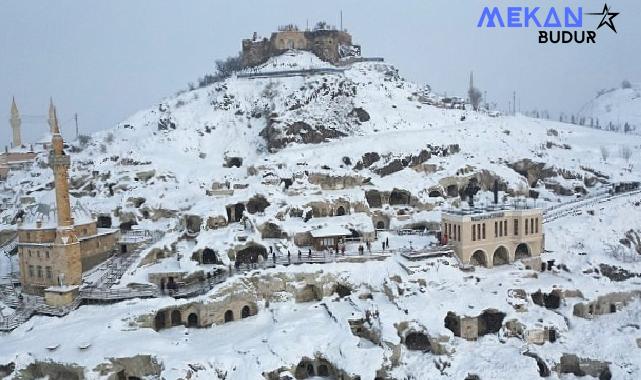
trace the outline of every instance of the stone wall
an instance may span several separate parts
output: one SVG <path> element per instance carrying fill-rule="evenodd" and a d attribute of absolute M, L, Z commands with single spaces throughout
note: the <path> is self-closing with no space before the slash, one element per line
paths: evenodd
<path fill-rule="evenodd" d="M 573 315 L 584 318 L 592 318 L 599 315 L 614 313 L 618 311 L 629 303 L 635 299 L 641 298 L 641 291 L 622 292 L 617 292 L 604 295 L 591 302 L 574 304 Z"/>
<path fill-rule="evenodd" d="M 336 30 L 326 30 L 300 31 L 293 28 L 288 30 L 284 30 L 272 33 L 270 39 L 244 39 L 242 42 L 242 61 L 244 66 L 255 66 L 263 63 L 271 57 L 279 55 L 288 50 L 292 49 L 310 51 L 323 60 L 337 65 L 344 54 L 341 48 L 345 46 L 354 48 L 360 52 L 360 47 L 352 45 L 352 36 L 347 32 Z"/>
<path fill-rule="evenodd" d="M 207 327 L 212 325 L 225 323 L 252 316 L 257 314 L 262 303 L 290 300 L 300 303 L 317 301 L 336 292 L 338 282 L 332 274 L 318 273 L 306 273 L 288 274 L 282 273 L 244 278 L 219 288 L 207 301 L 194 302 L 163 308 L 151 315 L 143 315 L 137 319 L 137 324 L 144 328 L 153 328 L 157 330 L 179 325 L 194 327 Z"/>

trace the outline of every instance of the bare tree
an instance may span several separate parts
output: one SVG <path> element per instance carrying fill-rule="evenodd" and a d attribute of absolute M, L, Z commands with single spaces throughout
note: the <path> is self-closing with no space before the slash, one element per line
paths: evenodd
<path fill-rule="evenodd" d="M 628 164 L 632 155 L 632 151 L 630 147 L 626 145 L 624 145 L 620 147 L 620 155 Z"/>
<path fill-rule="evenodd" d="M 482 94 L 480 90 L 474 87 L 470 87 L 468 91 L 468 96 L 471 104 L 474 110 L 477 111 L 479 110 L 479 106 L 482 98 Z"/>
<path fill-rule="evenodd" d="M 609 153 L 608 149 L 605 146 L 601 145 L 600 148 L 601 156 L 604 162 L 606 162 L 608 157 L 609 157 Z"/>
<path fill-rule="evenodd" d="M 81 148 L 85 148 L 91 140 L 91 136 L 87 135 L 79 135 L 78 138 L 79 143 Z"/>

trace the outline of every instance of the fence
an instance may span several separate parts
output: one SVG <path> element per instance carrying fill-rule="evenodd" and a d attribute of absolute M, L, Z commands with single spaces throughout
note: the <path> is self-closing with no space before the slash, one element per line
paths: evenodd
<path fill-rule="evenodd" d="M 320 68 L 316 69 L 289 70 L 275 71 L 251 72 L 238 73 L 236 77 L 241 78 L 253 79 L 260 78 L 281 77 L 304 76 L 316 75 L 329 74 L 341 74 L 346 70 L 343 68 Z"/>

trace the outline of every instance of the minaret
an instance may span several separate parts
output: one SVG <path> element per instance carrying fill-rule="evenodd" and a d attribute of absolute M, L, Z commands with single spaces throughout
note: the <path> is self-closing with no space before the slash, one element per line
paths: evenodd
<path fill-rule="evenodd" d="M 13 147 L 19 147 L 22 145 L 21 138 L 21 120 L 17 106 L 13 97 L 12 99 L 11 111 L 10 124 L 12 129 L 13 135 Z"/>
<path fill-rule="evenodd" d="M 54 129 L 55 107 L 54 107 L 52 98 L 50 98 L 49 113 L 48 123 L 50 127 L 50 133 L 53 134 Z"/>
<path fill-rule="evenodd" d="M 74 221 L 71 210 L 69 191 L 69 181 L 68 172 L 70 165 L 70 158 L 64 151 L 64 142 L 59 129 L 55 106 L 54 106 L 51 119 L 52 133 L 52 147 L 49 158 L 49 164 L 52 169 L 54 176 L 57 217 L 57 223 L 56 236 L 53 249 L 56 270 L 60 285 L 80 285 L 82 277 L 82 269 L 80 247 L 74 228 Z"/>

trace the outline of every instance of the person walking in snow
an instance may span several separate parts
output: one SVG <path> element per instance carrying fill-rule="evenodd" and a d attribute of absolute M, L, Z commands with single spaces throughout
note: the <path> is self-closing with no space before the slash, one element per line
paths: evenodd
<path fill-rule="evenodd" d="M 298 251 L 298 261 L 300 262 L 302 257 L 302 253 L 300 249 Z"/>
<path fill-rule="evenodd" d="M 345 244 L 342 244 L 341 247 L 341 252 L 344 257 L 345 255 L 345 251 L 346 249 Z"/>
<path fill-rule="evenodd" d="M 287 251 L 288 263 L 291 263 L 291 254 L 289 250 Z"/>
<path fill-rule="evenodd" d="M 382 250 L 385 251 L 385 243 L 383 240 L 382 245 Z"/>
<path fill-rule="evenodd" d="M 389 248 L 389 239 L 390 238 L 386 237 L 385 244 L 387 248 L 388 250 Z"/>
<path fill-rule="evenodd" d="M 308 252 L 308 258 L 311 259 L 312 255 L 311 247 Z"/>

